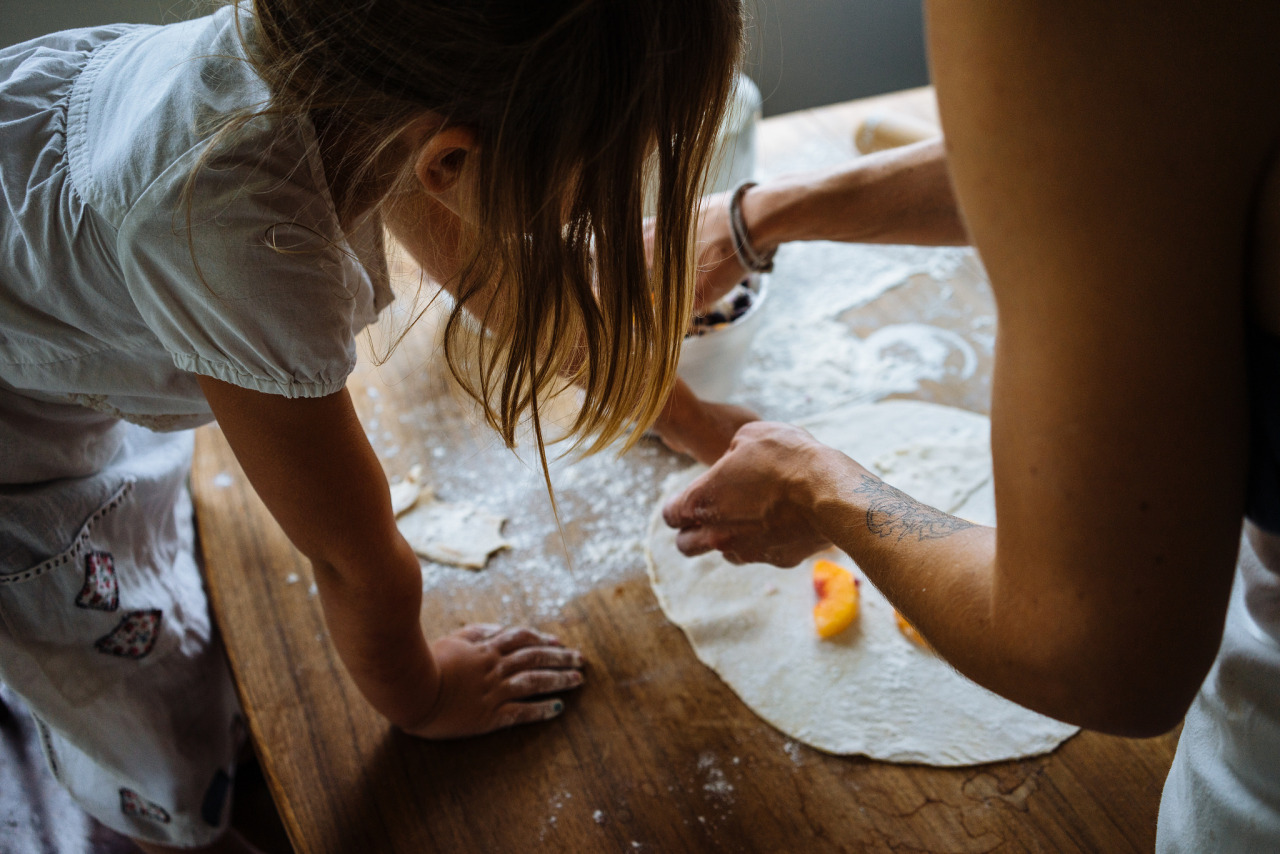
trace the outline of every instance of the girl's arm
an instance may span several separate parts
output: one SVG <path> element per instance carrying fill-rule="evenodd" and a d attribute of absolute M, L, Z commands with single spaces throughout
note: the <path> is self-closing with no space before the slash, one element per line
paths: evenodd
<path fill-rule="evenodd" d="M 1097 729 L 1140 735 L 1159 733 L 1179 720 L 1212 662 L 1220 638 L 1240 533 L 1248 444 L 1243 331 L 1251 211 L 1277 137 L 1280 84 L 1273 49 L 1280 25 L 1274 4 L 1085 4 L 976 2 L 928 4 L 931 55 L 957 196 L 991 277 L 1000 315 L 991 413 L 999 529 L 976 528 L 898 496 L 854 463 L 792 428 L 748 424 L 721 463 L 666 509 L 688 552 L 719 546 L 746 560 L 773 551 L 790 560 L 828 540 L 843 548 L 953 665 L 988 688 L 1049 715 Z M 752 535 L 750 522 L 771 524 L 771 536 Z"/>
<path fill-rule="evenodd" d="M 255 392 L 203 376 L 198 381 L 222 429 L 252 485 L 295 546 L 311 560 L 329 631 L 337 651 L 363 694 L 390 721 L 411 733 L 428 737 L 456 737 L 553 717 L 563 709 L 561 701 L 531 698 L 581 685 L 581 654 L 562 647 L 556 639 L 531 630 L 473 625 L 428 645 L 420 626 L 421 564 L 395 526 L 385 474 L 362 429 L 346 391 L 315 399 L 291 399 Z"/>

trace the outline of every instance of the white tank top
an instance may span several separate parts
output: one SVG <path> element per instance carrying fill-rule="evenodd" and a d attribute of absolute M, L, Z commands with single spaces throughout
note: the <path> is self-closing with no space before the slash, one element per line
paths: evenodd
<path fill-rule="evenodd" d="M 1280 544 L 1280 537 L 1247 522 L 1221 646 L 1217 658 L 1189 711 L 1161 802 L 1156 849 L 1161 854 L 1215 852 L 1280 852 Z"/>

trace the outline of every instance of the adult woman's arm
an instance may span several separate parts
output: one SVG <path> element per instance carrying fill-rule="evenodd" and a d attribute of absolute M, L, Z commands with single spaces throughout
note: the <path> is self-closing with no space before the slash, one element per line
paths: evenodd
<path fill-rule="evenodd" d="M 747 425 L 722 462 L 667 510 L 690 552 L 719 546 L 748 559 L 746 519 L 785 511 L 795 516 L 796 542 L 810 549 L 829 539 L 846 550 L 948 660 L 979 683 L 1033 708 L 1088 727 L 1128 734 L 1154 734 L 1177 723 L 1208 669 L 1220 638 L 1240 530 L 1247 449 L 1243 299 L 1254 196 L 1270 164 L 1280 113 L 1280 83 L 1272 56 L 1280 21 L 1270 4 L 1078 4 L 930 3 L 930 47 L 954 186 L 970 233 L 990 273 L 1000 315 L 991 407 L 999 530 L 970 527 L 893 494 L 853 462 L 768 425 Z M 753 478 L 774 488 L 754 487 L 750 508 L 739 485 Z M 940 536 L 922 535 L 930 511 Z"/>
<path fill-rule="evenodd" d="M 953 245 L 967 242 L 951 191 L 942 142 L 931 140 L 863 157 L 833 170 L 785 176 L 750 189 L 742 198 L 742 210 L 756 249 L 769 253 L 785 242 L 805 240 Z M 720 458 L 738 427 L 757 417 L 743 408 L 700 400 L 679 380 L 653 430 L 671 447 L 709 465 Z M 747 274 L 734 252 L 728 214 L 728 192 L 704 199 L 699 221 L 696 302 L 700 308 L 724 295 Z"/>
<path fill-rule="evenodd" d="M 872 243 L 906 243 L 926 245 L 963 245 L 968 239 L 956 208 L 947 171 L 946 154 L 941 140 L 934 139 L 860 157 L 834 169 L 783 176 L 749 189 L 741 199 L 743 217 L 753 246 L 764 254 L 787 242 L 820 240 Z M 728 214 L 729 192 L 704 199 L 699 224 L 697 305 L 705 305 L 721 297 L 747 274 L 735 255 Z"/>

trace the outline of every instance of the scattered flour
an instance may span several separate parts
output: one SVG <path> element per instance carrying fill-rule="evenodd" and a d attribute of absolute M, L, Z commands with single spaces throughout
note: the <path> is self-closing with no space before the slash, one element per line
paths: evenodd
<path fill-rule="evenodd" d="M 551 796 L 548 801 L 548 807 L 551 811 L 546 823 L 541 829 L 539 837 L 539 841 L 545 841 L 549 831 L 555 829 L 558 823 L 558 813 L 565 807 L 565 800 L 570 799 L 573 797 L 571 792 L 566 791 L 560 794 Z"/>
<path fill-rule="evenodd" d="M 734 790 L 733 785 L 728 780 L 723 770 L 717 766 L 714 754 L 708 753 L 701 753 L 698 759 L 697 766 L 700 772 L 705 776 L 706 780 L 702 787 L 705 792 L 717 798 L 726 800 L 730 798 Z"/>
<path fill-rule="evenodd" d="M 509 518 L 502 531 L 512 547 L 493 556 L 483 571 L 475 573 L 427 561 L 423 565 L 423 591 L 444 587 L 509 585 L 514 589 L 501 597 L 502 605 L 517 600 L 538 619 L 556 619 L 568 603 L 587 591 L 624 580 L 643 569 L 647 513 L 658 496 L 662 479 L 687 463 L 652 440 L 645 440 L 622 459 L 607 452 L 583 459 L 552 459 L 550 466 L 562 523 L 581 542 L 568 563 L 537 466 L 508 453 L 499 462 L 502 472 L 496 477 L 490 464 L 481 472 L 467 469 L 452 457 L 433 462 L 431 478 L 440 486 L 442 497 L 463 496 L 471 503 Z"/>
<path fill-rule="evenodd" d="M 785 245 L 778 255 L 769 300 L 763 308 L 762 325 L 744 371 L 742 385 L 734 399 L 755 407 L 768 418 L 791 421 L 826 411 L 841 404 L 878 401 L 890 395 L 917 391 L 922 381 L 960 382 L 974 375 L 979 357 L 972 342 L 952 331 L 924 323 L 907 323 L 884 326 L 859 339 L 843 318 L 892 289 L 921 275 L 940 284 L 962 273 L 972 273 L 977 264 L 971 250 L 859 246 L 824 243 Z"/>

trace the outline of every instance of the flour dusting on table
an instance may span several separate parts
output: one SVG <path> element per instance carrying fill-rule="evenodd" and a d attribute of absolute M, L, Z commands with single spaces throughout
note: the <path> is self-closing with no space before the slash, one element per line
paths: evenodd
<path fill-rule="evenodd" d="M 418 446 L 397 439 L 378 422 L 384 408 L 376 393 L 369 395 L 373 418 L 365 418 L 369 438 L 389 469 L 403 473 L 420 463 L 443 501 L 463 501 L 508 520 L 501 530 L 511 548 L 494 554 L 483 571 L 478 573 L 424 561 L 423 590 L 502 587 L 511 618 L 556 620 L 570 602 L 584 593 L 641 576 L 644 570 L 644 547 L 650 511 L 665 478 L 689 462 L 647 439 L 621 459 L 608 452 L 586 459 L 552 459 L 551 472 L 565 529 L 579 542 L 569 567 L 529 441 L 522 444 L 527 460 L 505 451 L 482 424 L 474 428 L 486 460 L 478 467 L 470 454 L 443 448 L 432 430 L 435 412 L 429 403 L 398 414 L 399 422 L 423 437 Z M 856 331 L 859 310 L 905 284 L 935 286 L 941 302 L 956 275 L 982 276 L 971 250 L 818 243 L 786 245 L 778 254 L 759 333 L 734 399 L 769 419 L 792 421 L 850 404 L 918 391 L 923 383 L 960 382 L 976 373 L 979 358 L 989 357 L 993 340 L 990 329 L 953 331 L 918 321 Z"/>

